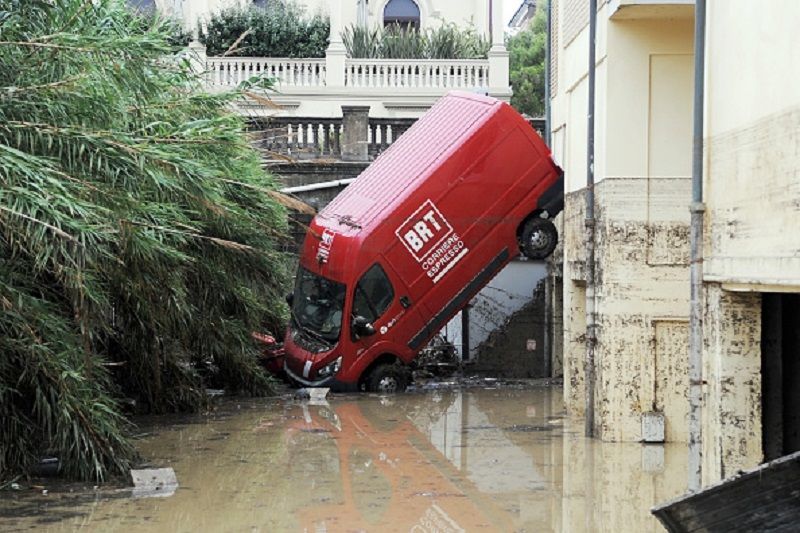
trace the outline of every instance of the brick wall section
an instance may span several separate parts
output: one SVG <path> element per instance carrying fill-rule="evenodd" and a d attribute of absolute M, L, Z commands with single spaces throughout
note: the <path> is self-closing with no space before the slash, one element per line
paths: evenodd
<path fill-rule="evenodd" d="M 552 4 L 551 13 L 551 23 L 550 46 L 551 53 L 550 64 L 550 91 L 551 99 L 556 96 L 558 89 L 558 68 L 559 46 L 559 8 L 560 0 L 551 0 Z"/>
<path fill-rule="evenodd" d="M 589 0 L 564 0 L 563 17 L 563 40 L 565 49 L 574 40 L 584 27 L 588 26 L 589 20 Z M 598 12 L 607 2 L 607 0 L 597 0 Z"/>
<path fill-rule="evenodd" d="M 563 13 L 563 37 L 564 47 L 568 46 L 589 22 L 589 0 L 564 0 Z"/>

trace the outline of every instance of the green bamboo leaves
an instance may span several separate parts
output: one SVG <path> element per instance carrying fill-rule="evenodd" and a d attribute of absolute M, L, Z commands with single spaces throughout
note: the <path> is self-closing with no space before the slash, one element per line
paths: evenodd
<path fill-rule="evenodd" d="M 122 406 L 137 412 L 191 411 L 205 404 L 205 386 L 256 394 L 269 391 L 270 380 L 257 365 L 251 331 L 269 329 L 277 333 L 285 312 L 282 296 L 287 274 L 280 245 L 285 233 L 285 209 L 273 199 L 274 180 L 262 171 L 259 154 L 252 149 L 241 118 L 229 110 L 241 93 L 206 95 L 187 59 L 172 55 L 174 29 L 167 21 L 142 19 L 116 0 L 0 0 L 0 481 L 27 471 L 42 456 L 57 456 L 65 476 L 99 479 L 124 471 L 134 458 Z M 248 83 L 248 91 L 265 83 Z"/>

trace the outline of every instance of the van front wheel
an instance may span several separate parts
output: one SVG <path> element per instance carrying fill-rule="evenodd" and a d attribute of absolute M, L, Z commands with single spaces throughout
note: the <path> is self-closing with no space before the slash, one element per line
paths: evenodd
<path fill-rule="evenodd" d="M 553 223 L 549 220 L 537 217 L 534 217 L 525 222 L 521 237 L 521 246 L 523 254 L 530 259 L 537 260 L 546 259 L 554 250 L 558 241 L 558 236 L 557 231 Z"/>
<path fill-rule="evenodd" d="M 381 364 L 374 369 L 370 374 L 366 383 L 368 391 L 389 394 L 403 392 L 407 386 L 407 379 L 406 372 L 396 364 Z"/>

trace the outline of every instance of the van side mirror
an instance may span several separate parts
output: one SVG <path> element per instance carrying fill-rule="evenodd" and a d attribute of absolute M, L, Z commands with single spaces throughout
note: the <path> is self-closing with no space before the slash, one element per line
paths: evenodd
<path fill-rule="evenodd" d="M 364 337 L 374 335 L 375 331 L 374 327 L 365 317 L 361 316 L 354 316 L 352 323 L 352 329 L 354 333 L 360 337 Z"/>
<path fill-rule="evenodd" d="M 289 292 L 291 293 L 286 294 L 285 299 L 286 303 L 291 307 L 293 304 L 294 296 L 293 292 Z"/>

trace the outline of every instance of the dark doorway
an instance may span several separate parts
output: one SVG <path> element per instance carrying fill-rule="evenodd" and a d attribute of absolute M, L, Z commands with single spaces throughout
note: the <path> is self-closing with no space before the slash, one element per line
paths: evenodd
<path fill-rule="evenodd" d="M 763 293 L 762 302 L 762 439 L 765 461 L 769 461 L 796 451 L 800 451 L 800 294 Z"/>

